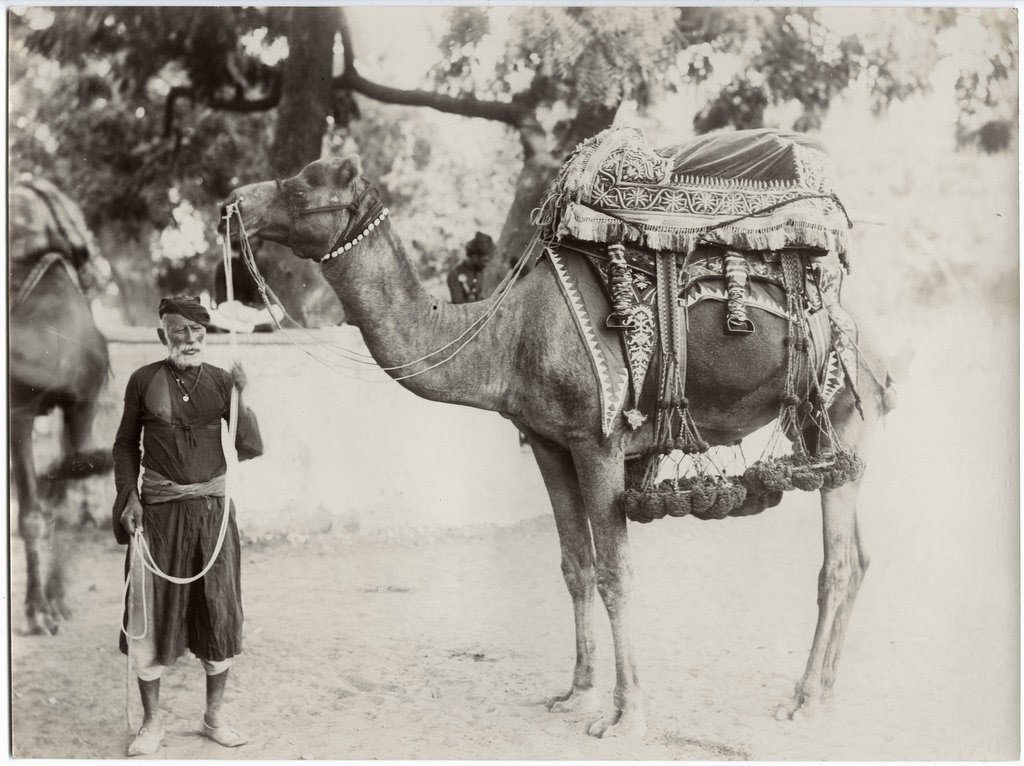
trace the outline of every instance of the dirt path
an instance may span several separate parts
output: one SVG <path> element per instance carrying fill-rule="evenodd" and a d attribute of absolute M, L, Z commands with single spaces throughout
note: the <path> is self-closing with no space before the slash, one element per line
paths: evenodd
<path fill-rule="evenodd" d="M 166 676 L 162 703 L 174 728 L 159 756 L 166 758 L 319 759 L 1017 759 L 1019 626 L 1016 420 L 1004 408 L 1015 387 L 1014 371 L 1001 356 L 1006 334 L 965 351 L 948 328 L 938 327 L 906 380 L 900 407 L 879 442 L 862 505 L 864 530 L 873 560 L 849 633 L 835 705 L 809 721 L 776 723 L 771 714 L 802 671 L 815 620 L 815 586 L 821 552 L 819 515 L 812 497 L 797 495 L 757 518 L 702 523 L 690 518 L 629 527 L 635 553 L 639 668 L 648 699 L 649 732 L 643 742 L 597 741 L 582 733 L 591 715 L 548 715 L 541 702 L 568 687 L 573 658 L 571 609 L 559 570 L 556 534 L 548 515 L 510 527 L 484 527 L 383 537 L 331 535 L 246 545 L 243 562 L 247 649 L 237 662 L 227 700 L 228 713 L 253 739 L 247 747 L 226 751 L 193 734 L 202 710 L 202 673 L 195 661 L 183 661 Z M 99 535 L 82 545 L 72 596 L 77 618 L 53 639 L 12 636 L 14 756 L 118 758 L 126 745 L 124 663 L 116 648 L 123 551 Z M 598 620 L 599 681 L 607 704 L 613 679 L 607 620 Z M 24 590 L 23 555 L 15 539 L 11 558 L 16 629 Z M 953 415 L 947 404 L 965 390 L 976 391 L 970 417 Z"/>

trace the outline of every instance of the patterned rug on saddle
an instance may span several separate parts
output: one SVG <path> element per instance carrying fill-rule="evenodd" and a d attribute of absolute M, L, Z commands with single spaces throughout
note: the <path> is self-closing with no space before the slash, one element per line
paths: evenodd
<path fill-rule="evenodd" d="M 614 126 L 579 144 L 563 166 L 534 216 L 544 238 L 550 241 L 567 237 L 590 242 L 631 243 L 654 249 L 688 253 L 703 242 L 743 250 L 778 250 L 786 248 L 811 248 L 846 256 L 850 222 L 837 194 L 832 165 L 823 145 L 813 136 L 771 129 L 719 132 L 665 148 L 651 149 L 639 129 Z"/>

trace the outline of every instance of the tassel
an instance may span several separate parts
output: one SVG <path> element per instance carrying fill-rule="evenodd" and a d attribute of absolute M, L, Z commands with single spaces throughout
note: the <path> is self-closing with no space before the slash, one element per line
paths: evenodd
<path fill-rule="evenodd" d="M 612 313 L 606 318 L 606 326 L 612 329 L 623 330 L 632 330 L 636 326 L 633 318 L 631 305 L 633 296 L 632 282 L 629 266 L 625 258 L 625 247 L 621 244 L 612 244 L 607 248 L 610 257 L 609 274 L 609 285 L 612 298 Z"/>

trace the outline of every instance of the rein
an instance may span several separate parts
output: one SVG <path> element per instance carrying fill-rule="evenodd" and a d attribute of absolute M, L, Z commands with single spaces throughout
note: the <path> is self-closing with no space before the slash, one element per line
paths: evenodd
<path fill-rule="evenodd" d="M 391 367 L 379 367 L 389 373 L 401 371 L 434 358 L 456 345 L 451 353 L 421 370 L 392 376 L 387 380 L 367 382 L 386 382 L 403 380 L 421 375 L 448 362 L 479 335 L 495 314 L 520 276 L 539 237 L 535 235 L 513 268 L 506 275 L 495 291 L 493 300 L 481 316 L 472 321 L 463 333 L 439 348 L 415 360 Z M 239 240 L 244 263 L 256 283 L 263 302 L 279 330 L 285 330 L 272 308 L 270 295 L 282 313 L 296 328 L 305 330 L 313 340 L 312 344 L 337 351 L 349 361 L 370 366 L 378 366 L 369 355 L 327 343 L 311 334 L 289 315 L 258 269 L 242 220 L 240 202 L 235 202 L 227 207 L 224 218 L 226 225 L 225 239 L 231 236 L 230 223 L 232 218 L 237 218 Z M 377 199 L 376 204 L 355 223 L 354 217 L 330 252 L 319 258 L 322 264 L 350 251 L 381 226 L 390 213 Z M 317 356 L 286 335 L 291 343 L 312 359 L 335 372 L 352 378 L 351 370 L 339 367 Z M 369 183 L 353 204 L 363 199 L 372 187 Z M 357 229 L 366 222 L 361 232 L 350 239 L 349 232 Z M 351 205 L 339 206 L 330 209 L 350 209 Z M 316 208 L 308 212 L 322 212 L 327 208 Z"/>

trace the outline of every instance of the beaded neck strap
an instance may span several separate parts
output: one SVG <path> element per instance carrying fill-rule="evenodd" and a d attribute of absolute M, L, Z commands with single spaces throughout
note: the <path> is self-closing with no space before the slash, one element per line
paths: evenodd
<path fill-rule="evenodd" d="M 351 250 L 356 245 L 369 235 L 371 231 L 378 227 L 381 223 L 389 214 L 389 209 L 385 207 L 379 209 L 379 213 L 372 210 L 368 214 L 366 218 L 371 218 L 359 234 L 344 241 L 347 238 L 343 234 L 342 241 L 337 242 L 336 247 L 319 259 L 323 263 L 340 255 Z"/>

